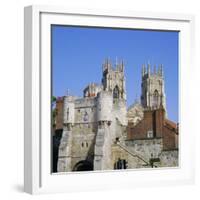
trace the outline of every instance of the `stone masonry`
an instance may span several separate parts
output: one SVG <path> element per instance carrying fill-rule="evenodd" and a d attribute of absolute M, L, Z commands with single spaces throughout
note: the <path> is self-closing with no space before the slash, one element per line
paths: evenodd
<path fill-rule="evenodd" d="M 150 69 L 150 65 L 142 67 L 142 86 L 141 103 L 138 101 L 127 109 L 126 104 L 126 92 L 124 68 L 123 60 L 114 66 L 107 58 L 102 68 L 102 84 L 90 83 L 83 91 L 83 99 L 68 95 L 57 100 L 56 128 L 63 131 L 59 144 L 58 151 L 57 172 L 85 171 L 100 170 L 128 169 L 154 167 L 174 167 L 178 166 L 178 130 L 177 125 L 166 118 L 166 98 L 164 90 L 164 81 L 163 68 L 161 65 L 158 70 L 151 73 Z"/>

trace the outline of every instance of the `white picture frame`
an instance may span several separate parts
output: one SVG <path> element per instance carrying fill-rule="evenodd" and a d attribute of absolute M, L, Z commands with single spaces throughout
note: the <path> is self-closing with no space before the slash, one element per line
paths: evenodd
<path fill-rule="evenodd" d="M 194 179 L 194 138 L 195 130 L 190 121 L 194 107 L 187 106 L 190 102 L 193 90 L 191 88 L 194 63 L 194 17 L 190 15 L 161 13 L 126 11 L 104 10 L 90 10 L 49 6 L 30 6 L 25 8 L 25 18 L 24 22 L 25 28 L 25 41 L 24 50 L 25 58 L 24 63 L 25 73 L 25 112 L 24 145 L 24 191 L 32 194 L 61 192 L 82 191 L 105 189 L 110 189 L 131 188 L 140 186 L 165 185 L 193 183 Z M 179 44 L 179 84 L 180 98 L 179 102 L 180 106 L 179 112 L 180 124 L 180 167 L 172 169 L 167 168 L 161 169 L 147 169 L 119 171 L 79 173 L 73 173 L 64 174 L 60 173 L 56 175 L 51 173 L 51 157 L 50 106 L 51 101 L 50 94 L 51 81 L 50 36 L 50 24 L 97 26 L 142 29 L 165 30 L 173 30 L 180 31 Z"/>

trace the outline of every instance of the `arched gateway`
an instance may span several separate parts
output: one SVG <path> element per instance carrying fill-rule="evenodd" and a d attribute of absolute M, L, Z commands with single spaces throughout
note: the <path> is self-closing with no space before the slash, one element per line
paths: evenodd
<path fill-rule="evenodd" d="M 74 166 L 73 171 L 92 171 L 93 169 L 93 163 L 90 163 L 92 162 L 85 160 L 83 160 L 79 162 Z"/>

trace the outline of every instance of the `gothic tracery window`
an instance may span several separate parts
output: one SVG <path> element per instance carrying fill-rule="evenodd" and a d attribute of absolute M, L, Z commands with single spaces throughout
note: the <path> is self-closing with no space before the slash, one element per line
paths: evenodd
<path fill-rule="evenodd" d="M 113 98 L 115 99 L 119 98 L 119 90 L 118 86 L 115 86 L 114 90 L 113 91 Z"/>
<path fill-rule="evenodd" d="M 153 105 L 154 107 L 158 107 L 159 99 L 159 94 L 157 90 L 155 90 L 153 96 Z"/>

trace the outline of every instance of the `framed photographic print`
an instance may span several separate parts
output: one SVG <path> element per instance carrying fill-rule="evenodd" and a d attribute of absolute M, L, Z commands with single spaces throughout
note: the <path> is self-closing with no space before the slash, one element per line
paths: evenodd
<path fill-rule="evenodd" d="M 38 193 L 61 192 L 116 188 L 130 188 L 138 186 L 180 184 L 193 182 L 194 176 L 194 151 L 193 146 L 195 130 L 189 122 L 192 115 L 188 106 L 190 99 L 193 61 L 194 35 L 193 36 L 194 21 L 193 16 L 176 14 L 151 13 L 131 12 L 133 11 L 88 10 L 43 6 L 31 6 L 25 8 L 25 168 L 25 191 L 29 193 Z"/>

